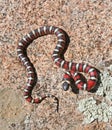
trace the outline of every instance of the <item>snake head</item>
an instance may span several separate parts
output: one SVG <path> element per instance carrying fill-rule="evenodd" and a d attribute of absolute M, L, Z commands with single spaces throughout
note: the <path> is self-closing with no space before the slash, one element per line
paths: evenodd
<path fill-rule="evenodd" d="M 62 83 L 62 88 L 65 92 L 66 91 L 69 89 L 69 83 L 65 81 Z"/>

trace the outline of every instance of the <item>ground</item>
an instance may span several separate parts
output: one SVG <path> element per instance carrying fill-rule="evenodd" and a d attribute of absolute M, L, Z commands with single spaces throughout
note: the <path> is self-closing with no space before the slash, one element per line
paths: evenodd
<path fill-rule="evenodd" d="M 54 111 L 55 107 L 52 99 L 48 99 L 44 100 L 41 104 L 37 105 L 33 105 L 29 103 L 25 102 L 23 95 L 23 88 L 26 83 L 27 79 L 27 73 L 24 67 L 19 60 L 17 56 L 17 46 L 20 39 L 31 30 L 38 28 L 45 25 L 51 25 L 59 27 L 65 30 L 70 38 L 70 42 L 69 46 L 65 55 L 65 59 L 69 61 L 73 60 L 73 61 L 77 63 L 84 62 L 89 64 L 97 68 L 100 72 L 104 74 L 104 71 L 109 72 L 109 76 L 112 77 L 112 69 L 108 69 L 112 63 L 112 1 L 110 0 L 48 0 L 0 0 L 0 74 L 0 97 L 1 101 L 0 106 L 0 130 L 67 130 L 112 130 L 112 123 L 111 118 L 108 122 L 95 120 L 89 123 L 83 123 L 84 118 L 84 114 L 78 110 L 78 102 L 83 99 L 94 97 L 99 101 L 105 102 L 104 98 L 102 95 L 99 97 L 94 93 L 86 92 L 80 92 L 79 94 L 75 94 L 70 90 L 66 92 L 61 89 L 62 76 L 64 71 L 56 66 L 51 59 L 51 55 L 56 44 L 57 39 L 54 35 L 50 36 L 44 36 L 38 39 L 36 39 L 28 49 L 28 55 L 35 67 L 38 75 L 38 82 L 34 89 L 33 95 L 37 94 L 46 93 L 54 94 L 59 100 L 59 109 L 58 113 Z M 112 105 L 109 103 L 109 107 Z"/>

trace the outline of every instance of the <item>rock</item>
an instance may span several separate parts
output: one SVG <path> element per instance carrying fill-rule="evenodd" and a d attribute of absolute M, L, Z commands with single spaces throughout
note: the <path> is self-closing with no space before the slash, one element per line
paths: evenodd
<path fill-rule="evenodd" d="M 4 120 L 6 121 L 0 125 L 2 126 L 0 127 L 7 128 L 4 130 L 9 130 L 8 127 L 9 126 L 13 127 L 17 125 L 13 125 L 11 124 L 16 124 L 18 121 L 18 123 L 22 122 L 26 113 L 25 112 L 22 108 L 22 97 L 21 97 L 19 92 L 15 92 L 13 89 L 5 88 L 6 89 L 2 89 L 0 92 L 1 101 L 0 106 L 0 121 L 1 119 L 0 123 L 1 122 Z"/>

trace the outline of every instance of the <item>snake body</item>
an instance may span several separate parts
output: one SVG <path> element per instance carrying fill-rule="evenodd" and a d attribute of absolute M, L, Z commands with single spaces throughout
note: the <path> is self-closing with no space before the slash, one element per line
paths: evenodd
<path fill-rule="evenodd" d="M 33 41 L 34 40 L 42 36 L 50 34 L 55 34 L 57 38 L 57 44 L 53 52 L 52 57 L 52 58 L 54 62 L 57 66 L 62 68 L 66 70 L 66 74 L 65 72 L 63 79 L 64 79 L 63 85 L 63 89 L 66 90 L 68 89 L 68 85 L 70 84 L 70 80 L 73 79 L 77 88 L 89 91 L 90 90 L 96 85 L 98 78 L 98 74 L 97 70 L 93 67 L 87 64 L 81 63 L 77 63 L 71 62 L 64 60 L 63 55 L 64 57 L 65 50 L 67 46 L 66 37 L 64 32 L 65 31 L 57 27 L 51 26 L 44 26 L 42 27 L 41 27 L 32 31 L 23 37 L 18 44 L 17 51 L 18 56 L 21 61 L 25 67 L 27 71 L 28 75 L 28 80 L 26 85 L 24 88 L 24 98 L 29 102 L 35 103 L 39 103 L 44 99 L 47 97 L 54 97 L 56 100 L 55 96 L 48 94 L 49 95 L 44 95 L 38 98 L 33 98 L 32 95 L 32 90 L 36 83 L 36 74 L 35 69 L 33 66 L 33 65 L 27 55 L 27 48 Z M 80 72 L 88 73 L 90 77 L 87 81 L 88 82 L 84 82 L 81 78 Z"/>

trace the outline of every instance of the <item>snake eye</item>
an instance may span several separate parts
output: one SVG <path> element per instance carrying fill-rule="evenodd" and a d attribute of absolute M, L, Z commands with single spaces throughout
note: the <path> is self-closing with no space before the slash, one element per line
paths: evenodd
<path fill-rule="evenodd" d="M 66 91 L 69 89 L 69 84 L 65 81 L 62 85 L 62 88 L 65 92 Z"/>

